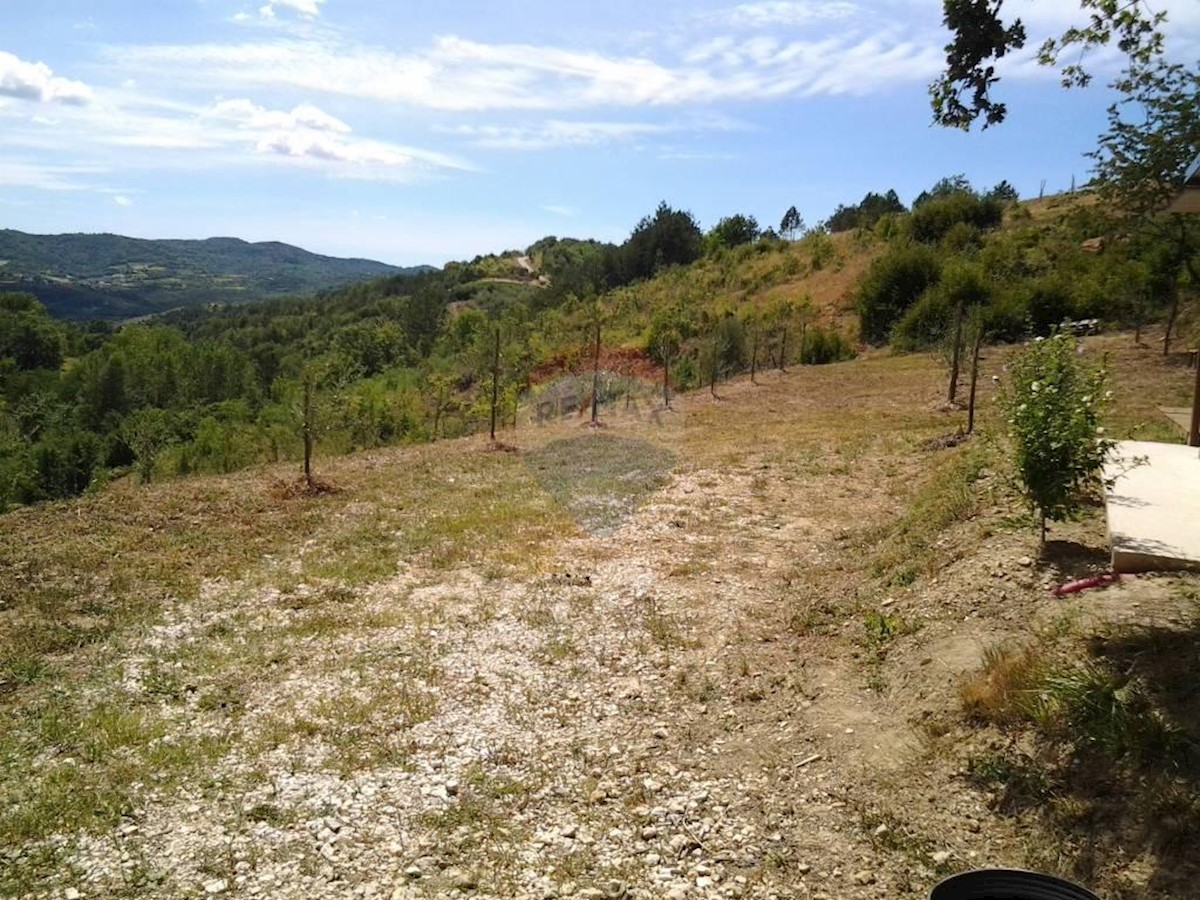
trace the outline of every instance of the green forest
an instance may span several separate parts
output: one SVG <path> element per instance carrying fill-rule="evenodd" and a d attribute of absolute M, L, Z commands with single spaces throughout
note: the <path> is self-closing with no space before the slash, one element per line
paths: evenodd
<path fill-rule="evenodd" d="M 1007 183 L 982 191 L 953 175 L 924 190 L 909 210 L 889 191 L 837 209 L 836 220 L 807 230 L 793 206 L 775 231 L 744 215 L 730 215 L 705 232 L 690 213 L 662 204 L 639 222 L 621 245 L 549 237 L 524 250 L 447 265 L 443 270 L 374 280 L 312 297 L 180 310 L 132 324 L 73 323 L 56 319 L 29 293 L 0 293 L 0 509 L 74 496 L 131 474 L 142 480 L 231 471 L 268 461 L 301 459 L 307 435 L 319 456 L 473 433 L 488 426 L 497 343 L 498 417 L 503 426 L 558 380 L 591 371 L 597 327 L 603 348 L 601 404 L 659 382 L 666 366 L 674 391 L 710 385 L 759 367 L 830 363 L 882 345 L 906 353 L 941 348 L 971 332 L 992 343 L 1048 334 L 1067 320 L 1093 318 L 1124 329 L 1166 319 L 1175 327 L 1182 301 L 1194 290 L 1199 226 L 1175 215 L 1160 227 L 1132 230 L 1095 192 L 1021 203 Z"/>

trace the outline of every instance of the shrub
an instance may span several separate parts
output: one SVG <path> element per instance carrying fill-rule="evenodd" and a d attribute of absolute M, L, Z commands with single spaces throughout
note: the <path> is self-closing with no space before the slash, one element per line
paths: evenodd
<path fill-rule="evenodd" d="M 801 361 L 808 364 L 821 365 L 851 359 L 856 355 L 852 345 L 839 331 L 827 331 L 816 326 L 810 326 L 805 333 L 804 342 L 801 352 Z"/>
<path fill-rule="evenodd" d="M 891 343 L 898 349 L 906 351 L 916 351 L 930 348 L 942 339 L 953 315 L 953 307 L 944 292 L 933 288 L 924 292 L 915 304 L 907 309 L 894 328 Z"/>
<path fill-rule="evenodd" d="M 1063 280 L 1051 276 L 1028 282 L 1023 289 L 1029 321 L 1034 334 L 1041 336 L 1049 335 L 1066 319 L 1073 317 L 1075 308 L 1070 287 Z"/>
<path fill-rule="evenodd" d="M 910 218 L 910 233 L 913 239 L 923 243 L 938 243 L 956 224 L 965 224 L 981 230 L 996 228 L 1001 224 L 1003 208 L 999 201 L 989 198 L 982 198 L 968 191 L 962 191 L 932 199 L 914 208 Z"/>
<path fill-rule="evenodd" d="M 1026 347 L 1010 364 L 1011 382 L 1002 396 L 1008 416 L 1016 470 L 1025 498 L 1040 520 L 1043 543 L 1047 520 L 1060 521 L 1074 517 L 1080 508 L 1081 495 L 1092 485 L 1114 447 L 1097 424 L 1111 392 L 1106 392 L 1107 374 L 1103 367 L 1088 368 L 1076 359 L 1074 340 L 1060 334 L 1048 339 L 1037 339 Z"/>
<path fill-rule="evenodd" d="M 941 279 L 941 266 L 936 253 L 930 248 L 915 244 L 905 244 L 893 248 L 873 263 L 858 289 L 856 303 L 860 318 L 862 340 L 879 345 L 888 339 L 893 326 L 913 303 L 930 287 Z"/>

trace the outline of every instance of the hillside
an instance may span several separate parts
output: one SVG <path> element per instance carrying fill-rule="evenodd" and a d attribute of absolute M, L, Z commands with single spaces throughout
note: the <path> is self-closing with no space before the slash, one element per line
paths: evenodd
<path fill-rule="evenodd" d="M 234 238 L 212 238 L 205 240 L 144 240 L 109 234 L 36 235 L 0 229 L 0 290 L 26 290 L 37 296 L 56 317 L 79 320 L 122 320 L 175 308 L 211 303 L 241 302 L 288 294 L 310 294 L 370 278 L 427 271 L 428 267 L 402 269 L 370 260 L 327 257 L 277 242 L 250 243 Z"/>
<path fill-rule="evenodd" d="M 524 422 L 503 436 L 518 452 L 493 452 L 482 437 L 366 452 L 320 463 L 337 492 L 306 499 L 288 494 L 293 464 L 109 490 L 11 513 L 0 536 L 0 841 L 6 849 L 0 891 L 15 896 L 132 896 L 637 898 L 923 897 L 944 874 L 991 864 L 1062 873 L 1110 897 L 1187 897 L 1197 878 L 1195 768 L 1165 771 L 1157 758 L 1088 751 L 1090 719 L 986 720 L 963 701 L 962 686 L 986 681 L 1023 646 L 1065 686 L 1077 660 L 1150 703 L 1150 712 L 1195 734 L 1196 577 L 1158 577 L 1057 600 L 1046 588 L 1101 569 L 1106 562 L 1102 513 L 1056 528 L 1044 553 L 1009 483 L 1001 445 L 989 438 L 940 452 L 923 448 L 961 423 L 961 414 L 938 412 L 945 372 L 927 357 L 884 353 L 839 364 L 731 379 L 716 400 L 705 391 L 677 397 L 674 412 L 649 417 L 614 401 L 602 409 L 603 429 Z M 1121 436 L 1156 416 L 1155 404 L 1186 398 L 1192 374 L 1124 334 L 1086 339 L 1087 359 L 1110 358 L 1117 406 L 1110 425 Z M 1008 351 L 988 351 L 982 383 L 988 396 Z M 987 433 L 999 435 L 994 403 L 985 402 Z"/>

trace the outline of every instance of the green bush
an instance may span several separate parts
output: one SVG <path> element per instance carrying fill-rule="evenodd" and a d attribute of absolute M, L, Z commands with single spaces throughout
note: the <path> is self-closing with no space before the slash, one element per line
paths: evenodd
<path fill-rule="evenodd" d="M 1026 500 L 1039 517 L 1043 542 L 1047 520 L 1060 521 L 1074 517 L 1080 508 L 1082 496 L 1095 482 L 1115 444 L 1104 437 L 1098 422 L 1112 392 L 1107 391 L 1107 372 L 1101 367 L 1087 367 L 1077 359 L 1074 339 L 1060 334 L 1047 339 L 1037 338 L 1010 362 L 1010 382 L 1001 397 L 1008 417 L 1015 469 Z"/>
<path fill-rule="evenodd" d="M 878 345 L 887 341 L 894 325 L 928 288 L 937 283 L 941 277 L 941 264 L 935 250 L 918 244 L 902 244 L 894 247 L 872 263 L 857 292 L 856 305 L 860 318 L 862 340 Z"/>
<path fill-rule="evenodd" d="M 840 332 L 823 329 L 817 326 L 811 326 L 806 331 L 801 352 L 801 362 L 806 364 L 821 365 L 851 359 L 856 355 L 854 347 Z"/>
<path fill-rule="evenodd" d="M 953 316 L 953 308 L 945 293 L 935 287 L 924 292 L 915 304 L 909 307 L 894 327 L 891 342 L 897 349 L 911 352 L 930 348 L 942 340 Z"/>
<path fill-rule="evenodd" d="M 911 214 L 909 225 L 911 237 L 920 243 L 939 243 L 957 224 L 966 224 L 982 231 L 998 227 L 1002 222 L 1003 205 L 993 198 L 982 198 L 969 191 L 962 191 L 931 199 L 916 207 Z"/>
<path fill-rule="evenodd" d="M 1030 325 L 1035 335 L 1044 336 L 1051 334 L 1064 320 L 1075 317 L 1075 305 L 1070 286 L 1063 279 L 1053 276 L 1027 281 L 1020 289 L 1024 294 L 1024 304 L 1027 308 Z"/>

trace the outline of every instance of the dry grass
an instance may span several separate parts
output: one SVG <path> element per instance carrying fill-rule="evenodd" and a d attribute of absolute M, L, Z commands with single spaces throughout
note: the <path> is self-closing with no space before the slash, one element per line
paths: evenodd
<path fill-rule="evenodd" d="M 973 719 L 994 724 L 1010 724 L 1026 719 L 1036 703 L 1036 692 L 1048 670 L 1044 649 L 1033 645 L 1023 647 L 1005 646 L 993 647 L 985 650 L 984 666 L 961 685 L 960 694 L 964 711 Z"/>

